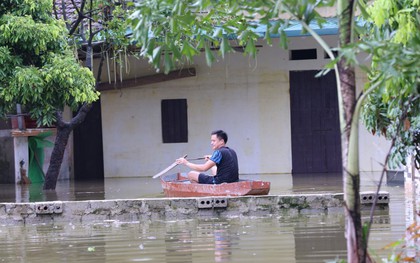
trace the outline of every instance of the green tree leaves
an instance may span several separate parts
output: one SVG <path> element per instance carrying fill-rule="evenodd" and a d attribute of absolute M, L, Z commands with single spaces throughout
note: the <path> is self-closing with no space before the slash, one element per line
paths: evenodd
<path fill-rule="evenodd" d="M 38 124 L 51 125 L 55 120 L 55 112 L 63 110 L 66 105 L 75 111 L 82 103 L 91 103 L 99 98 L 99 93 L 95 91 L 95 80 L 90 70 L 81 66 L 74 56 L 68 44 L 68 32 L 63 21 L 52 19 L 52 2 L 44 0 L 40 1 L 34 0 L 5 0 L 0 6 L 0 114 L 4 116 L 12 111 L 17 103 L 23 105 L 26 110 L 30 112 L 32 117 L 38 120 Z"/>
<path fill-rule="evenodd" d="M 52 9 L 51 0 L 40 0 L 36 1 L 30 0 L 2 0 L 0 3 L 0 16 L 1 16 L 7 13 L 18 16 L 28 16 L 32 17 L 36 20 L 45 21 L 51 20 Z"/>
<path fill-rule="evenodd" d="M 38 56 L 42 53 L 48 50 L 58 51 L 65 42 L 66 44 L 65 38 L 67 31 L 63 24 L 57 21 L 48 23 L 43 23 L 35 21 L 30 16 L 25 16 L 3 15 L 0 20 L 0 43 L 3 45 L 8 45 L 21 52 L 28 52 L 32 53 L 36 56 Z"/>
<path fill-rule="evenodd" d="M 368 9 L 368 16 L 366 16 L 365 33 L 361 36 L 362 42 L 356 47 L 369 51 L 372 55 L 372 62 L 371 67 L 368 71 L 371 80 L 367 88 L 375 84 L 378 88 L 369 95 L 365 104 L 362 117 L 365 124 L 371 132 L 385 135 L 388 139 L 396 138 L 395 146 L 391 154 L 390 165 L 393 169 L 401 163 L 405 165 L 406 157 L 413 153 L 420 157 L 415 145 L 415 135 L 420 129 L 420 30 L 419 1 L 397 0 L 376 0 Z"/>
<path fill-rule="evenodd" d="M 273 1 L 212 1 L 208 0 L 194 1 L 188 1 L 174 0 L 170 1 L 158 0 L 146 0 L 135 4 L 135 10 L 130 17 L 133 30 L 133 36 L 141 50 L 141 55 L 148 57 L 150 62 L 157 68 L 164 68 L 166 73 L 178 64 L 191 63 L 194 57 L 201 52 L 205 52 L 207 64 L 211 65 L 215 59 L 215 51 L 218 51 L 219 55 L 223 57 L 234 50 L 231 46 L 243 46 L 245 54 L 256 56 L 257 50 L 254 44 L 260 36 L 253 31 L 257 25 L 251 21 L 264 16 L 264 22 L 270 27 L 269 18 L 272 18 L 278 14 Z"/>
<path fill-rule="evenodd" d="M 287 20 L 280 19 L 280 15 L 288 14 L 289 18 L 291 14 L 308 23 L 314 21 L 320 25 L 324 20 L 315 10 L 315 8 L 333 5 L 335 1 L 329 0 L 322 1 L 308 0 L 275 0 L 253 1 L 243 0 L 235 1 L 225 0 L 221 1 L 207 0 L 143 0 L 135 3 L 132 13 L 129 18 L 133 34 L 133 38 L 141 49 L 140 54 L 148 58 L 151 64 L 160 69 L 164 68 L 165 72 L 170 71 L 170 66 L 175 67 L 180 64 L 191 63 L 194 57 L 201 52 L 205 52 L 206 61 L 209 66 L 213 63 L 217 54 L 224 58 L 229 52 L 234 52 L 234 47 L 240 48 L 245 54 L 255 58 L 257 54 L 256 41 L 262 37 L 271 45 L 271 34 L 278 34 L 280 38 L 280 47 L 287 47 L 287 38 L 284 30 L 288 24 Z M 265 36 L 260 36 L 256 31 L 257 26 L 263 26 L 267 28 Z"/>

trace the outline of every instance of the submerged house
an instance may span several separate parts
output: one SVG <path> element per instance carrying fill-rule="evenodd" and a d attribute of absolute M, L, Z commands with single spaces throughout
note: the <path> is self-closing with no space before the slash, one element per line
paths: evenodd
<path fill-rule="evenodd" d="M 103 76 L 109 76 L 111 81 L 104 81 L 98 87 L 101 92 L 100 107 L 103 144 L 103 157 L 104 177 L 127 177 L 152 176 L 169 165 L 178 157 L 187 154 L 192 158 L 211 153 L 210 131 L 223 128 L 229 135 L 228 145 L 237 151 L 241 174 L 322 173 L 341 173 L 341 152 L 335 75 L 331 73 L 321 78 L 315 78 L 316 74 L 329 60 L 320 46 L 309 36 L 302 36 L 300 26 L 292 26 L 287 31 L 290 41 L 288 50 L 281 50 L 275 40 L 271 47 L 262 42 L 258 43 L 258 57 L 254 59 L 244 56 L 240 49 L 208 67 L 203 56 L 199 57 L 191 64 L 166 76 L 157 73 L 148 65 L 147 61 L 130 58 L 128 62 L 129 70 L 120 71 L 118 67 L 111 67 L 107 75 L 105 66 Z M 371 135 L 362 127 L 360 138 L 360 171 L 379 171 L 389 144 L 381 138 Z M 317 32 L 332 46 L 337 46 L 337 27 L 334 19 Z M 368 79 L 363 73 L 358 71 L 356 77 L 359 90 Z M 77 157 L 84 159 L 90 158 L 91 153 L 86 152 L 86 156 Z M 79 142 L 75 144 L 87 145 L 88 142 Z M 95 136 L 93 132 L 88 138 Z"/>
<path fill-rule="evenodd" d="M 223 59 L 219 58 L 211 67 L 207 66 L 204 54 L 188 65 L 167 75 L 159 73 L 144 60 L 133 57 L 128 57 L 124 68 L 112 65 L 102 67 L 102 79 L 98 86 L 101 96 L 83 124 L 75 130 L 69 143 L 60 178 L 84 179 L 122 177 L 150 177 L 165 168 L 177 158 L 185 154 L 192 158 L 211 153 L 210 132 L 217 129 L 224 129 L 229 135 L 228 145 L 237 151 L 241 174 L 328 173 L 341 173 L 341 150 L 335 75 L 331 73 L 321 78 L 315 78 L 316 73 L 330 60 L 311 36 L 301 35 L 300 25 L 288 27 L 289 51 L 278 48 L 278 39 L 273 39 L 273 46 L 268 46 L 262 39 L 258 45 L 258 56 L 254 59 L 244 56 L 239 47 Z M 372 135 L 362 127 L 360 137 L 360 169 L 367 172 L 380 170 L 389 144 L 382 138 Z M 330 46 L 338 46 L 337 22 L 333 19 L 322 28 L 315 28 Z M 367 79 L 363 72 L 356 71 L 358 89 L 362 88 Z M 98 71 L 99 60 L 95 60 L 93 71 Z M 264 35 L 264 28 L 257 28 L 258 32 Z M 173 170 L 184 171 L 185 167 L 179 167 Z M 15 172 L 18 161 L 15 156 Z"/>

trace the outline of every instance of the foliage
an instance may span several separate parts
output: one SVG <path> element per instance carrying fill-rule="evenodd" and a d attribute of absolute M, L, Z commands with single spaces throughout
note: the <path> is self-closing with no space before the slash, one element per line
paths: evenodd
<path fill-rule="evenodd" d="M 55 111 L 62 111 L 67 104 L 75 111 L 82 103 L 90 103 L 98 99 L 99 94 L 94 89 L 95 81 L 91 72 L 85 68 L 76 60 L 68 43 L 68 32 L 64 23 L 51 17 L 52 7 L 51 1 L 19 0 L 9 0 L 1 2 L 0 9 L 0 99 L 0 114 L 3 116 L 14 111 L 15 104 L 20 104 L 29 110 L 32 118 L 37 119 L 38 125 L 50 125 L 55 122 Z"/>
<path fill-rule="evenodd" d="M 30 16 L 34 18 L 34 20 L 41 21 L 47 21 L 51 19 L 51 14 L 52 8 L 50 0 L 40 0 L 36 1 L 30 0 L 2 0 L 0 4 L 0 16 L 9 13 L 16 16 Z"/>
<path fill-rule="evenodd" d="M 366 87 L 379 86 L 368 97 L 364 105 L 363 118 L 365 125 L 373 134 L 378 133 L 389 139 L 396 137 L 396 143 L 392 150 L 389 164 L 390 168 L 397 168 L 399 164 L 405 164 L 407 157 L 414 153 L 416 157 L 418 169 L 420 165 L 420 151 L 419 147 L 420 117 L 420 28 L 419 1 L 393 0 L 376 0 L 367 10 L 365 31 L 362 35 L 358 48 L 371 54 L 372 61 L 371 66 L 368 70 L 371 81 Z"/>
<path fill-rule="evenodd" d="M 131 38 L 128 37 L 128 26 L 127 22 L 128 14 L 127 10 L 125 6 L 112 6 L 112 16 L 109 17 L 106 23 L 102 24 L 103 34 L 99 34 L 98 40 L 104 41 L 109 48 L 112 52 L 110 56 L 108 53 L 108 49 L 104 48 L 105 52 L 100 53 L 101 57 L 109 58 L 113 59 L 115 64 L 118 63 L 120 70 L 120 74 L 122 78 L 122 72 L 125 67 L 127 73 L 129 69 L 127 54 L 135 55 L 135 53 L 128 51 L 129 47 L 133 45 Z M 109 66 L 109 61 L 107 61 L 107 62 Z M 110 78 L 109 74 L 107 78 Z"/>
<path fill-rule="evenodd" d="M 114 6 L 112 11 L 112 15 L 106 23 L 107 24 L 103 24 L 104 32 L 102 38 L 109 41 L 112 41 L 113 47 L 114 49 L 125 48 L 132 44 L 130 38 L 127 37 L 127 23 L 126 23 L 128 15 L 126 8 L 119 6 Z"/>
<path fill-rule="evenodd" d="M 133 30 L 133 37 L 141 49 L 141 55 L 147 57 L 156 68 L 163 66 L 165 72 L 169 72 L 178 63 L 183 64 L 193 61 L 194 57 L 204 51 L 207 63 L 209 67 L 216 59 L 212 51 L 217 49 L 222 58 L 229 52 L 235 51 L 232 47 L 240 47 L 245 54 L 255 57 L 257 53 L 256 42 L 261 36 L 271 45 L 271 34 L 278 34 L 280 38 L 280 46 L 287 47 L 287 39 L 284 30 L 288 24 L 288 20 L 279 18 L 281 14 L 292 14 L 308 23 L 315 21 L 320 25 L 324 20 L 313 8 L 330 5 L 335 1 L 323 1 L 301 0 L 298 6 L 295 1 L 290 0 L 284 1 L 249 1 L 245 0 L 235 1 L 223 1 L 203 0 L 199 1 L 163 0 L 147 0 L 136 3 L 134 11 L 130 17 Z M 255 29 L 258 25 L 267 27 L 266 33 L 263 37 L 256 33 Z"/>
<path fill-rule="evenodd" d="M 127 54 L 135 55 L 130 49 L 132 42 L 129 37 L 130 31 L 128 30 L 127 19 L 128 14 L 126 1 L 99 0 L 91 1 L 83 0 L 81 1 L 66 1 L 63 3 L 60 1 L 54 1 L 55 11 L 54 13 L 57 19 L 64 21 L 69 31 L 69 36 L 71 39 L 71 43 L 81 59 L 85 58 L 85 65 L 93 71 L 93 58 L 100 57 L 100 61 L 99 68 L 102 68 L 104 60 L 106 61 L 108 72 L 108 78 L 111 79 L 110 72 L 110 64 L 116 72 L 117 65 L 121 74 L 124 68 L 128 72 L 129 68 Z M 97 82 L 101 81 L 102 71 L 98 70 L 96 78 Z"/>

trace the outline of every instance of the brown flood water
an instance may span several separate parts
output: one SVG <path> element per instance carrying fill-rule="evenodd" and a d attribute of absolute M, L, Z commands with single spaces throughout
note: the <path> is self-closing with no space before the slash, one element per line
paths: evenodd
<path fill-rule="evenodd" d="M 173 221 L 151 221 L 131 222 L 109 221 L 93 224 L 80 224 L 76 223 L 17 226 L 0 226 L 0 262 L 174 262 L 329 262 L 346 257 L 346 247 L 344 235 L 344 214 L 292 214 L 285 216 L 248 217 L 221 219 L 196 219 Z M 0 185 L 0 202 L 20 202 L 54 200 L 76 200 L 163 197 L 159 182 L 150 178 L 123 179 L 107 179 L 102 182 L 59 182 L 55 195 L 43 195 L 41 186 L 32 185 L 25 187 L 10 185 Z M 382 250 L 383 247 L 403 237 L 405 229 L 412 221 L 411 212 L 414 205 L 418 205 L 418 201 L 410 199 L 403 185 L 383 185 L 382 190 L 390 192 L 390 209 L 376 214 L 370 238 L 371 253 L 377 260 L 391 254 L 392 250 Z M 258 178 L 272 182 L 271 194 L 326 192 L 342 192 L 342 183 L 339 177 L 331 175 L 315 175 L 296 177 L 281 175 L 250 175 L 242 177 Z M 374 190 L 378 178 L 377 174 L 364 174 L 362 178 L 362 191 Z M 364 219 L 369 218 L 366 212 Z"/>

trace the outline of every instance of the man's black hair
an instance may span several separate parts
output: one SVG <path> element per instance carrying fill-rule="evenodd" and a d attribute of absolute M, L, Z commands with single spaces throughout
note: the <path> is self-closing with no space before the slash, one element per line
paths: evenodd
<path fill-rule="evenodd" d="M 218 139 L 223 139 L 225 144 L 226 142 L 227 144 L 228 138 L 228 137 L 227 133 L 222 130 L 218 130 L 214 131 L 210 134 L 212 135 L 216 135 Z"/>

